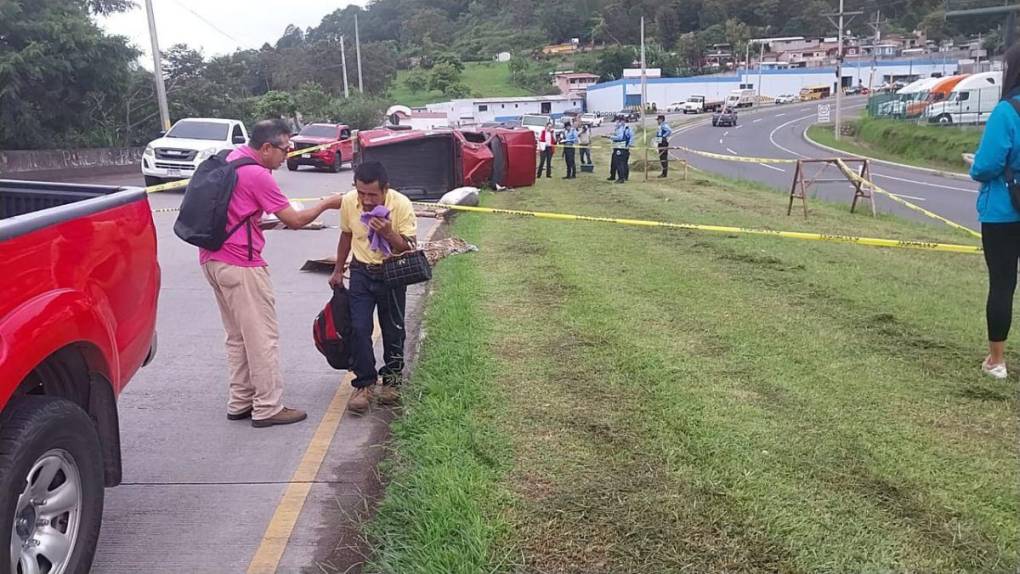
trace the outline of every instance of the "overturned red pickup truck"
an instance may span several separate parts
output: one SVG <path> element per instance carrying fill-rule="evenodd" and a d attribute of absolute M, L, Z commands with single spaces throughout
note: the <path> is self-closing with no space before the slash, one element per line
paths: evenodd
<path fill-rule="evenodd" d="M 507 128 L 484 128 L 478 131 L 444 129 L 431 131 L 382 129 L 358 132 L 354 160 L 355 165 L 368 161 L 379 161 L 386 167 L 392 187 L 414 200 L 433 200 L 458 187 L 496 185 L 507 187 L 532 186 L 535 180 L 536 158 L 536 143 L 531 130 Z"/>

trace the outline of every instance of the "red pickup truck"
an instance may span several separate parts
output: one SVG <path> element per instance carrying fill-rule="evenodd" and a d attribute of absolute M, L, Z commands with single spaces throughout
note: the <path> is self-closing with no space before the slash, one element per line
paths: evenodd
<path fill-rule="evenodd" d="M 160 283 L 155 230 L 147 197 L 143 189 L 0 180 L 0 542 L 0 572 L 22 573 L 45 572 L 85 573 L 90 569 L 100 528 L 105 486 L 115 486 L 121 481 L 121 458 L 116 397 L 139 368 L 154 358 L 156 309 Z"/>
<path fill-rule="evenodd" d="M 351 139 L 351 129 L 346 124 L 309 124 L 304 127 L 299 134 L 290 139 L 292 151 L 298 151 L 326 144 L 332 145 L 290 157 L 287 161 L 287 166 L 290 171 L 296 171 L 300 165 L 308 165 L 337 172 L 341 171 L 342 165 L 353 161 L 353 143 Z"/>

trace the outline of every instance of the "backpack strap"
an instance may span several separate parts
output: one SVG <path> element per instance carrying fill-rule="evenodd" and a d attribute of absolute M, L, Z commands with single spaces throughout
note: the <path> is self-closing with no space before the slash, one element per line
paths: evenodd
<path fill-rule="evenodd" d="M 227 237 L 231 236 L 242 226 L 246 226 L 248 246 L 248 261 L 253 260 L 253 248 L 251 224 L 251 218 L 259 212 L 255 211 L 244 218 L 236 225 L 228 231 Z M 228 166 L 235 171 L 241 167 L 252 165 L 261 165 L 258 161 L 250 157 L 245 156 L 228 162 Z"/>

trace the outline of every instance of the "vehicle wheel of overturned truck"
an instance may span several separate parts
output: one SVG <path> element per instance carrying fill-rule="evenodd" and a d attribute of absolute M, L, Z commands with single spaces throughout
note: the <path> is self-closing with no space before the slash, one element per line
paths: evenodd
<path fill-rule="evenodd" d="M 340 153 L 335 153 L 334 158 L 332 169 L 333 173 L 339 173 L 342 169 L 342 157 Z"/>
<path fill-rule="evenodd" d="M 0 570 L 18 574 L 41 572 L 49 574 L 87 574 L 90 570 L 101 526 L 104 491 L 103 457 L 98 436 L 90 418 L 79 406 L 65 399 L 43 396 L 25 396 L 11 401 L 0 418 L 0 541 Z"/>
<path fill-rule="evenodd" d="M 149 187 L 162 184 L 164 182 L 161 178 L 153 176 L 144 176 L 145 186 Z"/>

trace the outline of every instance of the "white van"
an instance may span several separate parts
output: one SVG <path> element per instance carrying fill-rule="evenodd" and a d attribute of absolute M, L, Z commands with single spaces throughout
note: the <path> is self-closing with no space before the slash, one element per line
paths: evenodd
<path fill-rule="evenodd" d="M 985 123 L 1001 97 L 1002 71 L 995 71 L 975 74 L 961 81 L 950 93 L 945 101 L 931 104 L 925 109 L 924 116 L 929 122 L 943 124 L 976 124 Z"/>

